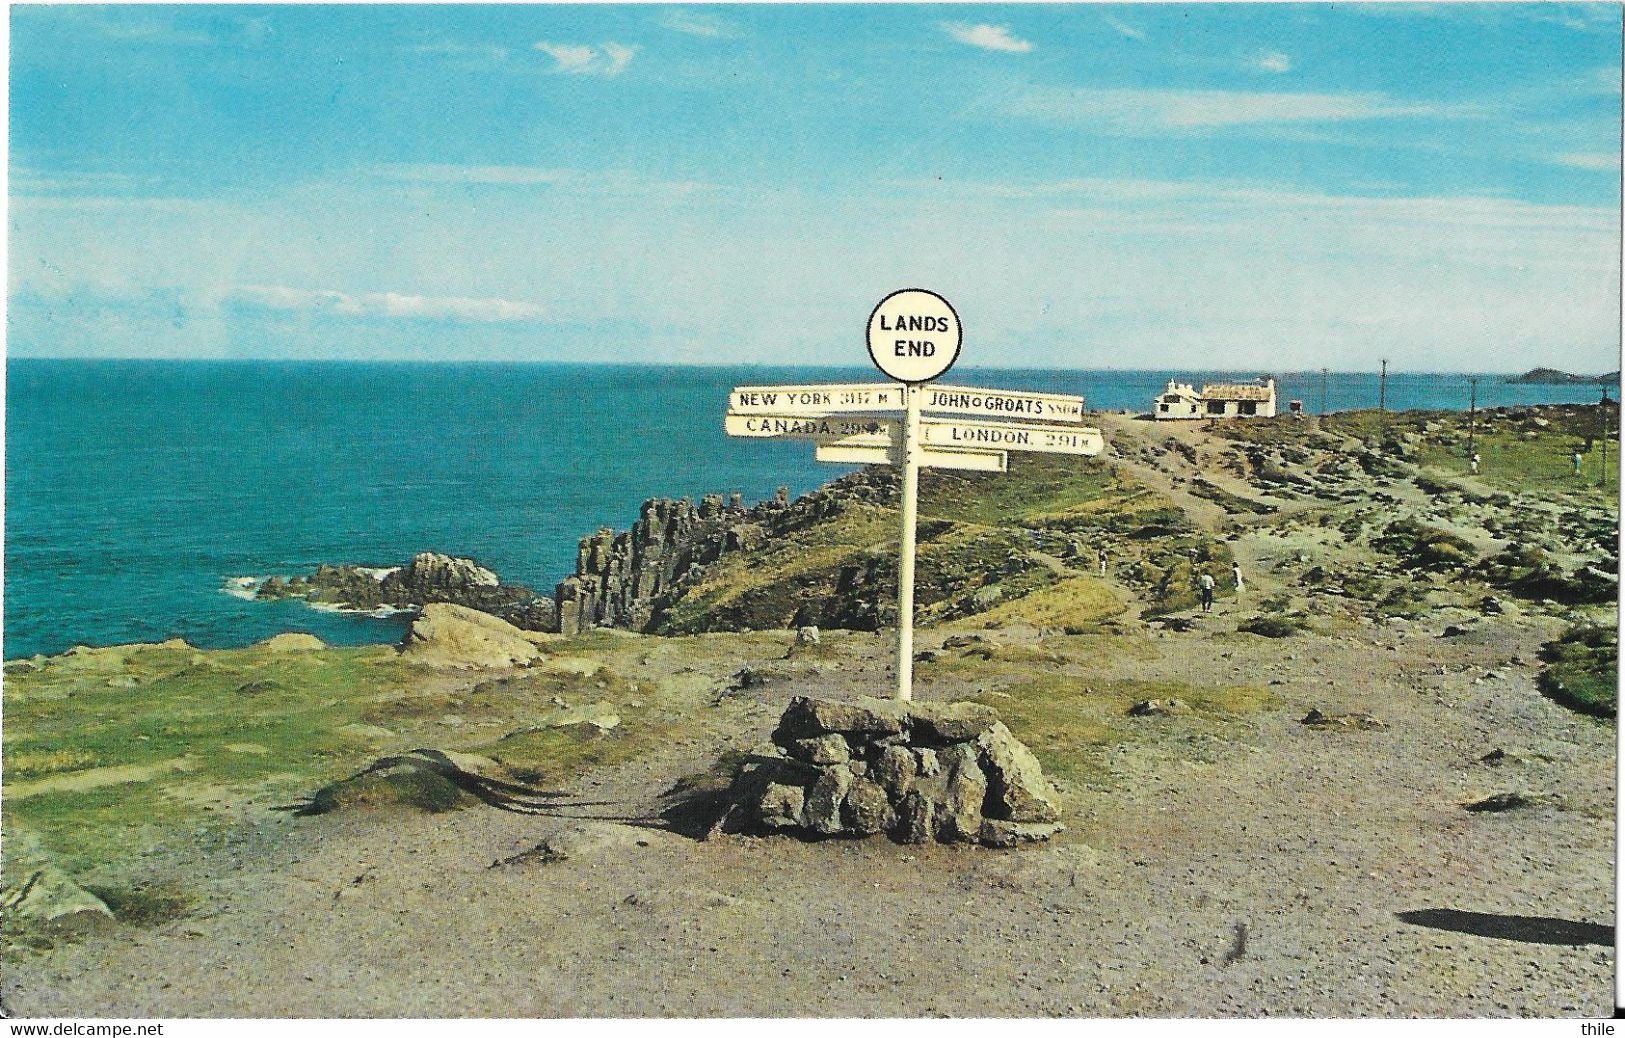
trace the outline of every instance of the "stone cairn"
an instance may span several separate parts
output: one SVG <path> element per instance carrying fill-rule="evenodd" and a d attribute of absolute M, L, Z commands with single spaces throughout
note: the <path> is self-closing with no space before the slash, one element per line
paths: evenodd
<path fill-rule="evenodd" d="M 730 791 L 731 805 L 721 824 L 722 831 L 781 832 L 809 838 L 885 834 L 902 843 L 972 842 L 1000 848 L 1045 839 L 1061 831 L 1055 792 L 1030 750 L 1013 736 L 991 708 L 974 702 L 908 703 L 871 699 L 840 703 L 797 696 L 789 705 L 771 739 L 782 756 L 753 758 L 739 769 Z"/>

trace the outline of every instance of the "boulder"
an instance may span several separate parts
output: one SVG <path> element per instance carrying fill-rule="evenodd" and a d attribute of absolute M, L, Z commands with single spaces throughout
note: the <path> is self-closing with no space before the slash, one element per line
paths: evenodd
<path fill-rule="evenodd" d="M 886 790 L 867 777 L 853 778 L 848 788 L 842 806 L 842 821 L 845 829 L 857 835 L 866 836 L 886 832 L 896 825 L 896 816 Z"/>
<path fill-rule="evenodd" d="M 809 625 L 798 628 L 795 638 L 795 645 L 800 646 L 820 645 L 820 632 L 818 627 Z"/>
<path fill-rule="evenodd" d="M 959 744 L 940 754 L 947 776 L 945 792 L 941 806 L 941 829 L 946 838 L 973 841 L 978 839 L 983 818 L 982 809 L 987 796 L 989 782 L 980 767 L 976 750 L 969 745 Z"/>
<path fill-rule="evenodd" d="M 796 697 L 784 713 L 774 737 L 776 743 L 784 746 L 784 740 L 811 738 L 827 734 L 852 736 L 862 739 L 873 739 L 903 733 L 906 715 L 901 705 L 892 701 L 865 698 L 852 702 L 842 702 Z"/>
<path fill-rule="evenodd" d="M 901 745 L 883 747 L 876 756 L 869 774 L 890 796 L 900 799 L 911 790 L 919 768 L 917 759 L 911 750 Z"/>
<path fill-rule="evenodd" d="M 975 702 L 913 703 L 907 712 L 911 738 L 917 742 L 936 743 L 950 743 L 975 739 L 998 723 L 998 713 L 991 708 Z"/>
<path fill-rule="evenodd" d="M 847 763 L 851 758 L 850 748 L 842 736 L 833 734 L 789 741 L 785 748 L 792 758 L 814 764 L 823 765 Z"/>
<path fill-rule="evenodd" d="M 402 587 L 419 595 L 453 592 L 476 588 L 495 588 L 501 583 L 496 573 L 476 564 L 473 560 L 431 552 L 420 552 L 414 556 L 408 565 L 392 574 Z"/>
<path fill-rule="evenodd" d="M 1055 791 L 1043 774 L 1041 766 L 1029 749 L 1012 735 L 1003 722 L 995 722 L 994 726 L 978 738 L 975 745 L 988 777 L 989 807 L 994 817 L 1019 822 L 1052 823 L 1058 816 Z"/>
<path fill-rule="evenodd" d="M 516 627 L 497 617 L 461 606 L 444 603 L 432 603 L 425 606 L 403 639 L 402 653 L 415 661 L 433 666 L 469 669 L 508 667 L 532 663 L 543 655 L 540 649 Z"/>
<path fill-rule="evenodd" d="M 804 825 L 816 833 L 823 835 L 835 835 L 841 832 L 843 824 L 842 809 L 846 795 L 854 779 L 852 772 L 846 767 L 823 768 L 805 798 Z"/>
<path fill-rule="evenodd" d="M 764 791 L 756 812 L 756 821 L 766 829 L 794 828 L 804 825 L 805 791 L 799 786 L 769 783 Z"/>
<path fill-rule="evenodd" d="M 898 820 L 897 838 L 903 843 L 918 844 L 930 842 L 936 838 L 937 827 L 935 803 L 918 792 L 911 792 L 902 798 L 897 810 Z"/>

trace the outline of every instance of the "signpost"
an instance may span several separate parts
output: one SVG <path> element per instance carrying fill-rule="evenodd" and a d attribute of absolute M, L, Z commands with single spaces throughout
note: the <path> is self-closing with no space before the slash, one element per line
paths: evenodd
<path fill-rule="evenodd" d="M 943 297 L 923 289 L 906 289 L 890 294 L 875 307 L 868 322 L 868 348 L 874 364 L 893 384 L 738 387 L 731 392 L 724 430 L 731 436 L 812 440 L 818 461 L 853 464 L 889 464 L 901 467 L 901 538 L 898 573 L 898 618 L 897 699 L 912 699 L 914 573 L 919 469 L 925 467 L 994 472 L 1006 472 L 1008 450 L 1089 456 L 1101 453 L 1105 444 L 1099 430 L 1078 425 L 1035 424 L 1039 421 L 1081 423 L 1084 412 L 1081 396 L 928 385 L 950 369 L 960 354 L 962 333 L 958 315 Z M 923 417 L 925 413 L 971 415 L 973 419 Z"/>

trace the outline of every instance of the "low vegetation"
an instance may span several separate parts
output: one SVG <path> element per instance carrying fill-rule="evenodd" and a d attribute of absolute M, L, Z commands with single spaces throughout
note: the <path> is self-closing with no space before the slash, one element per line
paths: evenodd
<path fill-rule="evenodd" d="M 1613 626 L 1576 626 L 1543 647 L 1542 658 L 1546 664 L 1540 673 L 1539 684 L 1542 691 L 1556 701 L 1578 711 L 1600 717 L 1613 718 L 1617 716 L 1618 664 L 1618 632 Z"/>

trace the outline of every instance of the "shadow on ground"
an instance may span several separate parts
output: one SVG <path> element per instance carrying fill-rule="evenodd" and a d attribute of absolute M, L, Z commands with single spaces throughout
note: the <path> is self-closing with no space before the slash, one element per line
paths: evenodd
<path fill-rule="evenodd" d="M 1396 917 L 1405 923 L 1454 932 L 1521 942 L 1560 945 L 1592 945 L 1613 946 L 1615 931 L 1613 926 L 1548 917 L 1506 915 L 1447 909 L 1423 909 L 1396 913 Z"/>

